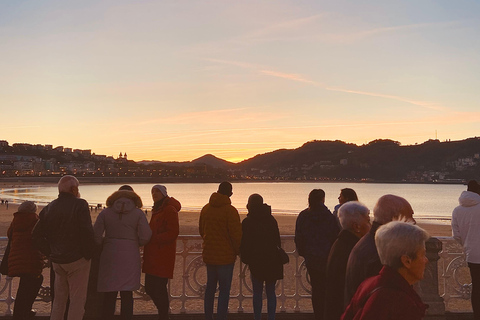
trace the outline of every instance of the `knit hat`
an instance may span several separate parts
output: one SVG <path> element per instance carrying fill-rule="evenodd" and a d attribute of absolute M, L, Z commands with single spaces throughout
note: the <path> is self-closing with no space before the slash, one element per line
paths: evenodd
<path fill-rule="evenodd" d="M 163 195 L 163 196 L 167 197 L 168 196 L 166 187 L 162 185 L 155 185 L 151 188 L 154 189 L 158 189 Z"/>
<path fill-rule="evenodd" d="M 24 201 L 18 208 L 18 212 L 27 213 L 36 213 L 37 209 L 37 207 L 33 201 Z"/>

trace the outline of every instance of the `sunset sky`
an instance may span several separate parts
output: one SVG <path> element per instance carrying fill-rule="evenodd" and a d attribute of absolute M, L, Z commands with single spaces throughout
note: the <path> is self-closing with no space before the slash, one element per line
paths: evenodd
<path fill-rule="evenodd" d="M 132 1 L 121 0 L 101 1 L 26 1 L 16 0 L 0 2 L 0 139 L 13 143 L 45 144 L 91 150 L 96 153 L 116 156 L 126 151 L 131 160 L 188 161 L 209 153 L 234 162 L 281 148 L 296 148 L 311 140 L 341 140 L 361 145 L 375 139 L 393 139 L 405 144 L 421 143 L 429 139 L 458 140 L 480 135 L 480 2 L 456 0 L 422 1 L 399 0 L 333 1 L 306 0 L 276 1 L 196 1 L 192 0 Z"/>

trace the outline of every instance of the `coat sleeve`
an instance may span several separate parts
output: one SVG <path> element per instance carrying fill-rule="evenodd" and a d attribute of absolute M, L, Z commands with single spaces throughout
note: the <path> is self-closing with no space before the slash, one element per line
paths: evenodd
<path fill-rule="evenodd" d="M 151 238 L 152 234 L 152 231 L 144 214 L 141 211 L 137 229 L 137 230 L 139 246 L 143 246 L 147 244 Z"/>
<path fill-rule="evenodd" d="M 242 235 L 240 249 L 240 253 L 241 261 L 245 264 L 249 264 L 250 262 L 250 255 L 252 242 L 251 244 L 251 238 L 248 233 L 248 222 L 245 218 L 242 222 Z"/>
<path fill-rule="evenodd" d="M 95 242 L 97 245 L 101 245 L 103 241 L 103 236 L 105 231 L 105 227 L 104 210 L 101 211 L 96 220 L 93 228 L 94 230 L 94 238 Z"/>
<path fill-rule="evenodd" d="M 454 210 L 452 217 L 451 225 L 452 229 L 452 234 L 453 238 L 457 241 L 463 246 L 463 239 L 462 239 L 459 225 L 457 215 Z"/>
<path fill-rule="evenodd" d="M 203 218 L 204 220 L 203 215 L 204 209 L 203 207 L 200 213 L 199 220 L 199 233 L 203 240 L 204 236 L 204 227 Z"/>
<path fill-rule="evenodd" d="M 228 221 L 227 219 L 228 227 L 228 232 L 235 254 L 238 255 L 240 254 L 240 248 L 242 236 L 242 224 L 241 224 L 239 215 L 237 209 L 236 209 L 232 206 L 228 213 Z"/>
<path fill-rule="evenodd" d="M 48 204 L 47 206 L 43 208 L 39 215 L 41 217 L 40 218 L 36 224 L 32 232 L 32 236 L 33 242 L 36 247 L 40 252 L 48 257 L 50 255 L 51 251 L 49 243 L 47 238 L 47 234 L 44 219 L 43 220 L 45 214 L 48 210 Z"/>
<path fill-rule="evenodd" d="M 302 214 L 303 213 L 300 213 L 297 218 L 296 222 L 295 231 L 295 236 L 294 240 L 298 254 L 301 256 L 304 256 L 304 239 L 302 227 L 303 219 L 304 218 Z"/>
<path fill-rule="evenodd" d="M 92 256 L 93 256 L 95 252 L 96 246 L 94 238 L 94 234 L 90 212 L 87 202 L 84 200 L 79 204 L 77 221 L 78 221 L 79 234 L 82 235 L 82 252 L 85 259 L 90 260 Z"/>
<path fill-rule="evenodd" d="M 151 242 L 158 244 L 163 244 L 170 243 L 176 240 L 178 236 L 179 232 L 179 228 L 178 213 L 173 207 L 169 206 L 165 210 L 165 215 L 166 229 L 160 232 L 157 225 L 153 228 L 152 233 Z"/>

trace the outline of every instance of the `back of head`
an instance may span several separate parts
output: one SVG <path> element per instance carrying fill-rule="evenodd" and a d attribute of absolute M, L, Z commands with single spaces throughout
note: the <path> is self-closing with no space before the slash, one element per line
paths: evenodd
<path fill-rule="evenodd" d="M 69 175 L 65 175 L 59 180 L 58 184 L 58 188 L 59 192 L 73 193 L 72 192 L 72 188 L 78 188 L 79 184 L 79 182 L 77 178 L 73 176 Z"/>
<path fill-rule="evenodd" d="M 370 210 L 366 206 L 361 203 L 357 201 L 351 201 L 346 203 L 341 206 L 338 212 L 340 223 L 343 229 L 354 232 L 353 228 L 355 223 L 360 224 L 364 218 L 369 216 Z"/>
<path fill-rule="evenodd" d="M 37 208 L 36 204 L 32 201 L 25 201 L 19 206 L 17 211 L 23 213 L 36 213 L 37 209 Z"/>
<path fill-rule="evenodd" d="M 343 197 L 347 202 L 350 201 L 358 201 L 358 198 L 356 193 L 353 189 L 349 188 L 343 188 L 345 189 L 341 189 L 341 193 Z"/>
<path fill-rule="evenodd" d="M 263 198 L 261 195 L 257 194 L 253 194 L 249 196 L 247 205 L 247 209 L 252 210 L 254 210 L 261 207 L 263 204 Z"/>
<path fill-rule="evenodd" d="M 385 224 L 391 221 L 396 220 L 407 220 L 412 219 L 413 211 L 412 207 L 407 200 L 401 197 L 389 194 L 380 197 L 376 204 L 374 208 L 374 221 L 380 224 Z"/>
<path fill-rule="evenodd" d="M 309 208 L 311 209 L 315 209 L 319 208 L 324 204 L 325 200 L 325 192 L 321 189 L 313 189 L 310 193 L 308 198 Z"/>
<path fill-rule="evenodd" d="M 221 194 L 225 195 L 229 197 L 233 194 L 232 190 L 233 188 L 231 183 L 227 181 L 225 181 L 221 183 L 220 184 L 217 192 Z"/>
<path fill-rule="evenodd" d="M 117 190 L 122 191 L 120 190 L 130 191 L 134 191 L 132 187 L 129 185 L 123 185 Z"/>
<path fill-rule="evenodd" d="M 476 180 L 470 180 L 468 183 L 467 187 L 467 191 L 476 192 L 474 193 L 480 194 L 480 186 Z"/>
<path fill-rule="evenodd" d="M 381 226 L 377 231 L 375 237 L 375 242 L 380 259 L 382 264 L 391 267 L 396 270 L 402 267 L 401 256 L 406 255 L 412 259 L 416 259 L 417 251 L 425 246 L 425 241 L 428 240 L 429 236 L 427 232 L 421 228 L 408 222 L 394 221 Z"/>

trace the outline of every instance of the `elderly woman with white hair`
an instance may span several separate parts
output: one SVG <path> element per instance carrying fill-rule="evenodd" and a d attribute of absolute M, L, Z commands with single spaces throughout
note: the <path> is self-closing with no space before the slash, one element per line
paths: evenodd
<path fill-rule="evenodd" d="M 364 205 L 357 201 L 350 201 L 342 205 L 339 210 L 339 218 L 342 229 L 336 240 L 332 246 L 328 259 L 326 273 L 326 290 L 327 294 L 325 300 L 325 320 L 339 320 L 344 310 L 344 294 L 346 267 L 350 253 L 353 248 L 360 238 L 364 236 L 370 230 L 371 224 L 370 225 L 369 209 Z"/>
<path fill-rule="evenodd" d="M 421 320 L 425 316 L 425 312 L 428 306 L 424 304 L 411 285 L 423 279 L 427 262 L 425 243 L 429 236 L 425 230 L 407 222 L 394 221 L 381 226 L 376 233 L 375 240 L 379 256 L 383 266 L 379 275 L 366 279 L 359 287 L 341 319 L 346 320 L 386 319 L 397 320 Z"/>

